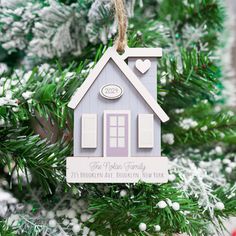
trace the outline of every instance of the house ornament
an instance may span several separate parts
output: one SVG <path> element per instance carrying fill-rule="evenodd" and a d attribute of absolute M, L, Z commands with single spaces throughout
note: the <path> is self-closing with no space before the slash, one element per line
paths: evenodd
<path fill-rule="evenodd" d="M 161 123 L 169 120 L 169 117 L 157 102 L 157 61 L 162 55 L 162 48 L 126 48 L 125 52 L 121 55 L 117 53 L 115 47 L 110 47 L 104 54 L 83 83 L 77 90 L 72 97 L 68 105 L 74 112 L 73 157 L 67 157 L 67 166 L 66 177 L 68 183 L 135 183 L 139 181 L 143 181 L 149 183 L 164 183 L 168 181 L 168 159 L 161 156 Z"/>

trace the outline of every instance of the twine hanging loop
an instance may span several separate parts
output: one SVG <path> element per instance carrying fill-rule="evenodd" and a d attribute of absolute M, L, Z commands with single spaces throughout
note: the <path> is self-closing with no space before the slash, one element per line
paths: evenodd
<path fill-rule="evenodd" d="M 118 24 L 118 36 L 115 42 L 116 48 L 117 51 L 121 53 L 124 52 L 125 48 L 127 45 L 127 35 L 126 37 L 127 31 L 127 27 L 128 23 L 127 16 L 124 3 L 124 0 L 114 0 L 115 9 L 115 13 Z"/>

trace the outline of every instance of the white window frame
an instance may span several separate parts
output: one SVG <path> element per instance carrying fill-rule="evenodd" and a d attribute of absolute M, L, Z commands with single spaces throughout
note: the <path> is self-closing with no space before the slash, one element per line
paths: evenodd
<path fill-rule="evenodd" d="M 103 117 L 103 153 L 104 157 L 107 157 L 106 148 L 107 142 L 107 138 L 106 136 L 107 132 L 106 133 L 107 125 L 107 114 L 113 114 L 117 115 L 121 114 L 127 114 L 128 116 L 128 157 L 131 156 L 131 124 L 130 119 L 131 121 L 131 114 L 129 110 L 104 110 Z"/>

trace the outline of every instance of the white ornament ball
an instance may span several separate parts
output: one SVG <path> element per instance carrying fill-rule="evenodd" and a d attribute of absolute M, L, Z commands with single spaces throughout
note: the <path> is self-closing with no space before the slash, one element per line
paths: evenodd
<path fill-rule="evenodd" d="M 232 168 L 230 167 L 226 167 L 228 168 L 225 168 L 226 173 L 230 174 L 232 172 Z"/>
<path fill-rule="evenodd" d="M 127 191 L 126 190 L 122 190 L 121 189 L 120 194 L 121 197 L 125 197 L 127 195 Z"/>
<path fill-rule="evenodd" d="M 83 236 L 89 235 L 88 234 L 90 230 L 91 229 L 85 226 L 83 229 Z"/>
<path fill-rule="evenodd" d="M 223 203 L 221 202 L 217 202 L 215 206 L 215 208 L 219 210 L 223 210 L 225 207 Z"/>
<path fill-rule="evenodd" d="M 207 126 L 204 126 L 200 128 L 202 131 L 206 131 L 208 129 Z"/>
<path fill-rule="evenodd" d="M 235 162 L 231 162 L 230 164 L 229 162 L 229 168 L 230 166 L 233 170 L 236 166 L 236 163 Z"/>
<path fill-rule="evenodd" d="M 215 149 L 217 155 L 221 155 L 223 152 L 221 147 L 219 146 L 218 145 Z"/>
<path fill-rule="evenodd" d="M 61 217 L 63 215 L 61 210 L 57 210 L 56 212 L 56 216 L 59 217 Z"/>
<path fill-rule="evenodd" d="M 163 143 L 166 143 L 170 145 L 174 144 L 174 135 L 171 133 L 166 133 L 168 134 L 164 134 L 163 133 L 162 138 Z"/>
<path fill-rule="evenodd" d="M 178 211 L 180 208 L 180 204 L 176 202 L 172 203 L 172 208 L 176 211 Z"/>
<path fill-rule="evenodd" d="M 96 236 L 96 235 L 95 231 L 90 231 L 89 236 Z"/>
<path fill-rule="evenodd" d="M 168 177 L 168 180 L 172 182 L 173 181 L 177 178 L 176 177 L 174 174 L 170 174 Z"/>
<path fill-rule="evenodd" d="M 162 200 L 163 201 L 159 201 L 157 204 L 158 207 L 162 209 L 166 207 L 167 206 L 166 202 Z"/>
<path fill-rule="evenodd" d="M 161 84 L 165 85 L 166 83 L 166 78 L 164 77 L 163 76 L 160 80 Z"/>
<path fill-rule="evenodd" d="M 225 136 L 225 134 L 223 133 L 221 133 L 219 134 L 221 138 L 224 138 Z"/>
<path fill-rule="evenodd" d="M 68 219 L 64 219 L 62 223 L 64 226 L 70 225 L 68 224 L 70 223 Z"/>
<path fill-rule="evenodd" d="M 133 231 L 130 227 L 128 230 L 129 233 L 132 233 Z"/>
<path fill-rule="evenodd" d="M 66 216 L 71 219 L 75 218 L 76 216 L 76 211 L 73 209 L 69 209 L 67 212 Z"/>
<path fill-rule="evenodd" d="M 86 222 L 88 219 L 88 214 L 86 213 L 82 213 L 84 214 L 81 214 L 80 218 L 82 222 Z"/>
<path fill-rule="evenodd" d="M 159 225 L 155 225 L 154 228 L 155 231 L 158 232 L 162 229 L 161 228 Z"/>
<path fill-rule="evenodd" d="M 145 231 L 147 228 L 146 224 L 144 223 L 140 223 L 139 226 L 140 231 Z"/>
<path fill-rule="evenodd" d="M 73 218 L 71 221 L 72 224 L 78 224 L 78 219 L 77 218 Z"/>
<path fill-rule="evenodd" d="M 167 93 L 165 92 L 159 92 L 159 95 L 163 97 L 166 96 Z"/>
<path fill-rule="evenodd" d="M 77 224 L 76 224 L 74 225 L 73 226 L 72 230 L 75 234 L 79 233 L 80 229 L 81 231 L 81 225 Z"/>
<path fill-rule="evenodd" d="M 49 219 L 49 227 L 54 228 L 56 227 L 57 223 L 55 219 L 51 219 L 50 221 Z"/>
<path fill-rule="evenodd" d="M 230 164 L 231 162 L 231 160 L 229 159 L 223 159 L 222 163 L 223 162 L 225 164 Z"/>
<path fill-rule="evenodd" d="M 55 217 L 55 213 L 53 211 L 49 211 L 47 214 L 47 218 L 50 219 L 56 218 Z"/>

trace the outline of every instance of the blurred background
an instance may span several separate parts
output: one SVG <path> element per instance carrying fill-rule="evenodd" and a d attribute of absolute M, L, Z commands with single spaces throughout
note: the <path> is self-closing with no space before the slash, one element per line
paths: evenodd
<path fill-rule="evenodd" d="M 130 185 L 68 185 L 65 180 L 65 158 L 72 155 L 73 113 L 67 107 L 68 102 L 74 92 L 81 84 L 107 47 L 112 45 L 117 34 L 117 23 L 112 0 L 0 0 L 0 236 L 27 235 L 61 236 L 78 235 L 116 235 L 154 235 L 161 230 L 162 235 L 180 235 L 179 232 L 184 232 L 188 235 L 227 236 L 236 236 L 236 220 L 230 216 L 236 216 L 236 72 L 236 0 L 125 0 L 129 19 L 128 42 L 130 47 L 162 47 L 164 56 L 158 63 L 158 102 L 170 117 L 170 122 L 162 127 L 162 155 L 170 158 L 174 167 L 171 171 L 168 184 L 160 186 Z M 164 202 L 165 207 L 156 207 L 153 215 L 153 202 L 157 205 Z M 139 225 L 147 227 L 147 232 L 140 229 Z M 221 231 L 224 225 L 228 232 Z M 108 223 L 104 228 L 104 222 Z"/>
<path fill-rule="evenodd" d="M 229 68 L 228 75 L 230 79 L 227 81 L 225 81 L 226 90 L 225 92 L 229 97 L 229 105 L 236 106 L 236 1 L 234 0 L 226 0 L 226 4 L 228 12 L 228 20 L 226 24 L 227 28 L 228 27 L 230 36 L 227 42 L 229 51 L 230 53 L 230 61 L 225 62 L 229 64 Z"/>

